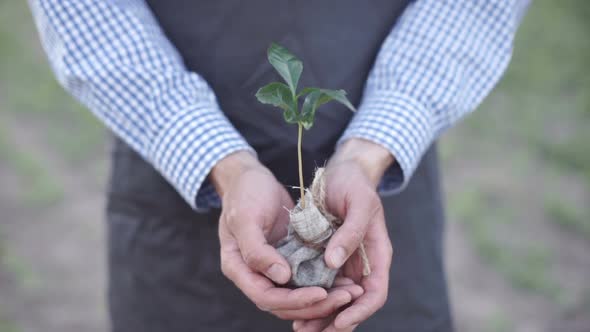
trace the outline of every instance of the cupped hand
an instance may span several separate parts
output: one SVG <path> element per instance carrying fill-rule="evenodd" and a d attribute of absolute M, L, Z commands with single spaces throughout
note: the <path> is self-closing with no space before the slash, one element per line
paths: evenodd
<path fill-rule="evenodd" d="M 297 331 L 350 331 L 357 325 L 368 318 L 384 305 L 388 292 L 389 275 L 393 251 L 386 227 L 382 203 L 376 191 L 377 184 L 387 166 L 391 164 L 392 158 L 386 150 L 367 141 L 357 141 L 341 147 L 329 162 L 325 172 L 326 180 L 326 201 L 328 209 L 345 221 L 332 237 L 327 245 L 325 257 L 327 265 L 333 268 L 341 268 L 341 274 L 352 280 L 363 288 L 363 294 L 351 303 L 347 308 L 328 317 L 312 320 L 296 320 L 293 327 Z M 363 243 L 370 263 L 371 273 L 367 276 L 363 276 L 363 264 L 357 248 Z"/>
<path fill-rule="evenodd" d="M 318 287 L 309 287 L 294 289 L 278 286 L 287 283 L 291 276 L 291 272 L 289 264 L 272 245 L 287 234 L 288 210 L 293 207 L 293 202 L 284 188 L 275 178 L 272 173 L 258 162 L 254 156 L 246 152 L 240 152 L 225 158 L 215 166 L 211 174 L 212 181 L 222 198 L 222 211 L 219 223 L 220 255 L 222 272 L 253 302 L 261 309 L 272 313 L 284 319 L 312 319 L 329 316 L 341 306 L 359 297 L 363 290 L 351 281 L 346 282 L 328 293 L 325 289 Z"/>

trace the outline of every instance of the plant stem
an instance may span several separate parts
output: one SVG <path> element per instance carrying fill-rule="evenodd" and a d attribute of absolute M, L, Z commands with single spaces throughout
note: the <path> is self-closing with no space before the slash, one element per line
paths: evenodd
<path fill-rule="evenodd" d="M 301 147 L 303 130 L 302 132 L 302 125 L 300 122 L 298 125 L 298 166 L 299 170 L 300 192 L 300 197 L 301 207 L 305 209 L 305 202 L 304 198 L 305 194 L 303 177 L 302 160 L 302 149 Z"/>

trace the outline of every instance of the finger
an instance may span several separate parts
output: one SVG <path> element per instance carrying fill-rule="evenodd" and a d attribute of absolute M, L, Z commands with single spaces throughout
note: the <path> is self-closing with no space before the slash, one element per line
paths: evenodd
<path fill-rule="evenodd" d="M 363 294 L 364 290 L 359 285 L 355 284 L 353 280 L 349 278 L 340 276 L 335 279 L 333 284 L 333 288 L 329 291 L 332 291 L 338 289 L 344 289 L 350 293 L 352 297 L 352 300 L 354 300 Z M 296 331 L 303 326 L 307 322 L 311 320 L 295 319 L 293 323 L 293 329 Z M 332 314 L 332 318 L 336 317 Z"/>
<path fill-rule="evenodd" d="M 345 289 L 350 292 L 353 299 L 354 300 L 360 296 L 364 293 L 364 290 L 360 284 L 355 282 L 353 279 L 346 277 L 337 277 L 334 282 L 332 286 L 332 289 L 338 289 L 342 288 Z M 342 287 L 345 286 L 347 287 Z"/>
<path fill-rule="evenodd" d="M 371 222 L 378 216 L 383 214 L 381 203 L 377 194 L 374 190 L 370 189 L 364 190 L 360 189 L 349 194 L 347 210 L 344 222 L 338 229 L 332 237 L 329 242 L 326 249 L 326 264 L 331 268 L 340 268 L 344 263 L 355 251 L 359 246 L 363 239 Z"/>
<path fill-rule="evenodd" d="M 299 320 L 294 322 L 293 327 L 294 331 L 299 332 L 320 332 L 318 331 L 327 332 L 346 332 L 353 331 L 358 325 L 358 324 L 342 329 L 338 329 L 334 326 L 333 321 L 333 316 L 325 318 L 319 319 L 314 320 L 304 321 Z"/>
<path fill-rule="evenodd" d="M 347 285 L 337 286 L 333 286 L 333 288 L 328 291 L 329 293 L 338 290 L 343 290 L 348 292 L 351 296 L 352 300 L 354 300 L 358 298 L 363 294 L 364 294 L 364 290 L 360 285 L 354 284 L 351 284 Z"/>
<path fill-rule="evenodd" d="M 326 299 L 318 302 L 308 307 L 296 310 L 280 310 L 272 311 L 273 314 L 278 317 L 285 320 L 308 319 L 313 319 L 325 317 L 333 314 L 336 310 L 344 305 L 349 303 L 352 301 L 352 297 L 350 293 L 343 289 L 331 291 Z"/>
<path fill-rule="evenodd" d="M 227 221 L 235 224 L 232 228 L 232 235 L 237 241 L 241 255 L 247 266 L 254 271 L 262 273 L 278 284 L 284 284 L 288 282 L 291 276 L 291 270 L 290 266 L 283 256 L 272 246 L 268 244 L 261 227 L 259 223 L 242 220 L 235 220 Z M 234 216 L 227 218 L 237 218 Z"/>
<path fill-rule="evenodd" d="M 365 292 L 361 286 L 354 284 L 350 284 L 348 285 L 334 287 L 328 291 L 328 296 L 325 300 L 319 301 L 310 306 L 303 309 L 293 310 L 285 310 L 273 311 L 272 313 L 281 319 L 290 320 L 308 319 L 322 318 L 331 315 L 343 306 L 360 297 Z"/>
<path fill-rule="evenodd" d="M 293 209 L 294 205 L 292 199 L 289 195 L 285 190 L 281 190 L 281 204 L 279 208 L 278 206 L 279 211 L 277 219 L 268 235 L 268 243 L 274 244 L 285 237 L 288 233 L 289 215 L 289 210 Z"/>
<path fill-rule="evenodd" d="M 320 332 L 324 329 L 329 326 L 332 321 L 333 321 L 334 317 L 332 314 L 331 316 L 324 318 L 317 319 L 311 320 L 298 320 L 294 322 L 294 331 L 299 332 Z"/>
<path fill-rule="evenodd" d="M 347 277 L 336 277 L 333 284 L 333 287 L 338 286 L 343 286 L 348 285 L 355 284 L 354 280 L 351 279 Z"/>
<path fill-rule="evenodd" d="M 301 328 L 304 324 L 304 321 L 302 320 L 294 320 L 292 324 L 292 328 L 295 332 L 296 331 Z"/>
<path fill-rule="evenodd" d="M 379 222 L 372 225 L 367 235 L 367 253 L 370 259 L 372 271 L 370 275 L 363 278 L 362 283 L 365 293 L 352 303 L 352 305 L 337 315 L 334 324 L 335 328 L 343 329 L 359 323 L 365 320 L 383 306 L 387 298 L 389 277 L 392 253 L 391 245 L 384 222 Z"/>
<path fill-rule="evenodd" d="M 334 326 L 334 323 L 332 323 L 321 332 L 349 332 L 354 330 L 358 325 L 358 324 L 353 325 L 349 327 L 343 329 L 339 329 Z"/>
<path fill-rule="evenodd" d="M 281 201 L 283 205 L 283 207 L 289 210 L 291 210 L 293 209 L 295 205 L 292 198 L 289 194 L 284 188 L 282 191 L 281 189 Z"/>
<path fill-rule="evenodd" d="M 364 290 L 361 286 L 357 285 L 351 285 L 346 289 L 351 295 L 353 301 L 357 299 L 364 294 Z"/>
<path fill-rule="evenodd" d="M 221 254 L 222 266 L 222 272 L 251 300 L 262 310 L 293 310 L 307 307 L 319 301 L 324 300 L 327 296 L 326 290 L 320 287 L 305 287 L 292 290 L 285 288 L 278 288 L 269 280 L 263 276 L 251 270 L 243 261 L 237 245 L 233 245 L 230 243 L 222 246 Z"/>

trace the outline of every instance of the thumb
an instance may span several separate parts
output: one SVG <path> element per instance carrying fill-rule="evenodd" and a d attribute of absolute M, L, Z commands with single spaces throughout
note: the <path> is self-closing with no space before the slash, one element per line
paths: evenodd
<path fill-rule="evenodd" d="M 272 246 L 268 243 L 260 224 L 252 221 L 241 220 L 239 228 L 232 231 L 233 234 L 237 241 L 244 262 L 254 271 L 264 274 L 273 281 L 278 284 L 284 284 L 289 281 L 291 274 L 291 270 L 290 266 L 283 256 Z"/>
<path fill-rule="evenodd" d="M 344 196 L 348 199 L 344 221 L 331 238 L 326 248 L 326 253 L 325 257 L 326 263 L 330 268 L 340 268 L 356 250 L 362 242 L 371 222 L 379 215 L 383 213 L 381 203 L 377 194 L 374 190 L 368 190 L 364 191 L 358 190 Z"/>
<path fill-rule="evenodd" d="M 280 205 L 278 208 L 279 212 L 276 221 L 269 232 L 267 237 L 267 241 L 271 244 L 276 244 L 280 240 L 287 236 L 288 232 L 288 227 L 290 219 L 289 216 L 289 211 L 293 209 L 294 205 L 293 200 L 285 190 L 281 190 L 280 195 Z"/>

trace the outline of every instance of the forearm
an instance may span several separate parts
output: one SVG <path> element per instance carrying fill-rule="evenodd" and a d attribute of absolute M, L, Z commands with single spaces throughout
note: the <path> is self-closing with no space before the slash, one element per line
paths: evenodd
<path fill-rule="evenodd" d="M 210 171 L 217 162 L 233 152 L 252 149 L 232 126 L 220 110 L 213 92 L 202 77 L 187 70 L 173 46 L 167 40 L 146 4 L 140 0 L 101 1 L 97 0 L 29 0 L 43 44 L 59 82 L 75 97 L 86 106 L 116 134 L 153 165 L 179 192 L 195 208 L 197 195 Z"/>
<path fill-rule="evenodd" d="M 389 192 L 399 192 L 408 182 L 422 156 L 440 134 L 478 106 L 500 79 L 510 60 L 514 36 L 525 6 L 522 0 L 500 1 L 496 2 L 467 0 L 457 1 L 419 0 L 410 5 L 384 42 L 368 79 L 362 101 L 358 111 L 339 142 L 341 144 L 351 138 L 361 138 L 375 143 L 389 151 L 396 161 L 386 173 L 387 180 L 382 183 L 382 189 Z"/>

